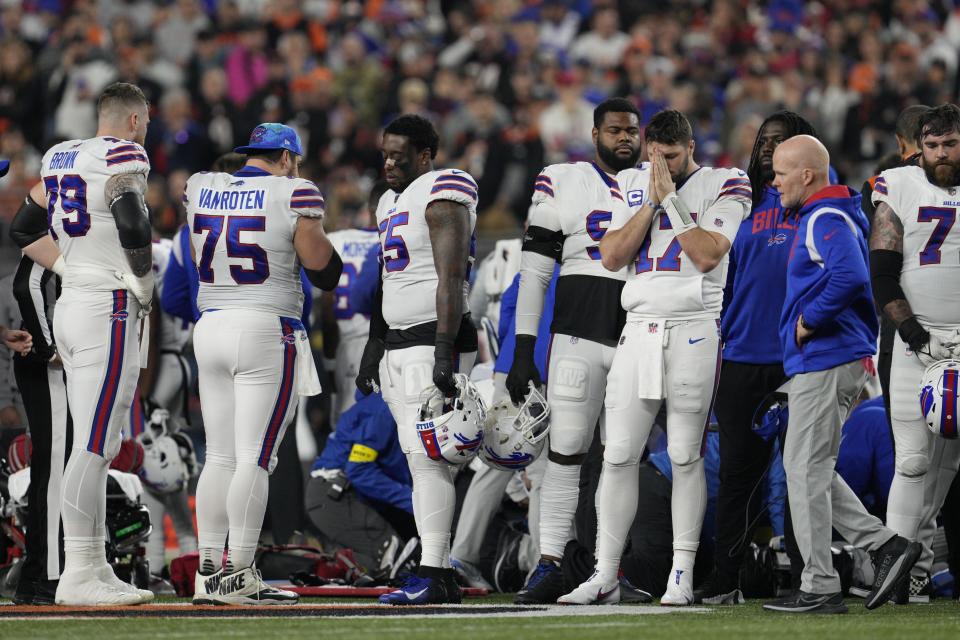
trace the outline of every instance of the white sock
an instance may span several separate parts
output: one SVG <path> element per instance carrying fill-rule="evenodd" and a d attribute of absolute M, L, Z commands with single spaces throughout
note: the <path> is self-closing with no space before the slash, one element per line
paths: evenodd
<path fill-rule="evenodd" d="M 412 501 L 419 534 L 421 539 L 421 565 L 426 567 L 449 568 L 450 536 L 455 505 L 455 490 L 450 468 L 444 463 L 431 460 L 423 453 L 409 453 L 407 458 L 413 481 L 413 490 Z"/>
<path fill-rule="evenodd" d="M 579 499 L 579 485 L 581 465 L 562 465 L 548 460 L 540 493 L 540 555 L 561 558 L 567 543 L 571 538 L 573 521 Z"/>
<path fill-rule="evenodd" d="M 227 511 L 229 519 L 229 545 L 225 573 L 232 573 L 252 566 L 259 540 L 268 498 L 269 475 L 267 471 L 255 463 L 238 463 L 227 497 Z"/>
<path fill-rule="evenodd" d="M 925 475 L 913 476 L 905 476 L 895 471 L 888 497 L 886 526 L 905 538 L 916 541 L 922 517 L 924 502 L 924 489 Z"/>
<path fill-rule="evenodd" d="M 598 526 L 597 536 L 596 567 L 602 578 L 607 581 L 616 580 L 624 547 L 636 514 L 639 490 L 638 464 L 614 465 L 604 462 L 601 477 L 597 500 Z"/>
<path fill-rule="evenodd" d="M 672 463 L 673 480 L 671 501 L 674 557 L 678 559 L 680 552 L 691 552 L 682 556 L 689 559 L 689 566 L 677 564 L 680 560 L 675 560 L 675 566 L 692 571 L 694 558 L 699 545 L 699 541 L 706 505 L 706 484 L 703 459 L 701 458 L 690 464 L 684 465 Z"/>
<path fill-rule="evenodd" d="M 200 556 L 200 574 L 208 575 L 220 570 L 229 527 L 226 498 L 233 478 L 235 465 L 233 461 L 213 454 L 208 451 L 206 460 L 199 479 L 196 494 L 196 506 L 198 537 L 198 549 Z"/>
<path fill-rule="evenodd" d="M 86 566 L 92 563 L 96 544 L 100 544 L 99 555 L 103 556 L 103 529 L 98 527 L 99 517 L 98 510 L 102 501 L 105 505 L 105 485 L 108 463 L 103 457 L 89 452 L 84 449 L 74 449 L 64 472 L 62 500 L 61 505 L 65 544 L 65 570 Z"/>

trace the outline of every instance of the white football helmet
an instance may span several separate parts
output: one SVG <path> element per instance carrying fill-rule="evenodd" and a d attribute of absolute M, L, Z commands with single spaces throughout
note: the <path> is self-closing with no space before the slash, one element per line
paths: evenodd
<path fill-rule="evenodd" d="M 144 462 L 138 474 L 144 485 L 156 492 L 165 494 L 178 492 L 186 486 L 189 480 L 190 474 L 181 454 L 179 443 L 168 434 L 166 427 L 167 412 L 162 409 L 156 409 L 151 416 L 150 423 L 142 434 L 137 437 L 144 449 Z"/>
<path fill-rule="evenodd" d="M 482 444 L 483 438 L 483 429 L 486 413 L 484 403 L 477 389 L 465 374 L 453 374 L 458 394 L 449 400 L 433 385 L 421 392 L 419 417 L 416 428 L 427 455 L 434 460 L 442 460 L 455 465 L 461 465 L 468 462 L 476 455 Z"/>
<path fill-rule="evenodd" d="M 958 402 L 960 402 L 960 360 L 943 360 L 933 364 L 927 368 L 922 379 L 919 397 L 921 410 L 926 424 L 932 433 L 948 439 L 956 439 L 958 435 Z"/>
<path fill-rule="evenodd" d="M 483 446 L 480 451 L 480 458 L 488 465 L 496 469 L 511 471 L 523 470 L 538 457 L 544 448 L 550 425 L 549 420 L 550 409 L 545 398 L 539 390 L 531 382 L 530 390 L 519 408 L 514 405 L 507 396 L 488 410 L 484 428 Z"/>

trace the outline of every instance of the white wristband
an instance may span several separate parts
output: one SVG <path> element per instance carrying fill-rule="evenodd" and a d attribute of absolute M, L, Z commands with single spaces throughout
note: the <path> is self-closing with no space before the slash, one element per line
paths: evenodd
<path fill-rule="evenodd" d="M 50 270 L 54 272 L 58 276 L 62 278 L 64 274 L 66 266 L 65 261 L 62 255 L 60 255 L 52 266 Z"/>
<path fill-rule="evenodd" d="M 667 215 L 674 233 L 677 236 L 698 226 L 692 217 L 685 204 L 679 198 L 675 191 L 666 197 L 661 204 Z"/>

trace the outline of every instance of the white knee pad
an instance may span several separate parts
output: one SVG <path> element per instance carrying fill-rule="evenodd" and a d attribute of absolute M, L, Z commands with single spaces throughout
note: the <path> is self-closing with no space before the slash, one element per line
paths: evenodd
<path fill-rule="evenodd" d="M 221 469 L 233 471 L 236 467 L 236 458 L 225 454 L 214 453 L 208 449 L 205 456 L 204 466 L 211 466 Z"/>
<path fill-rule="evenodd" d="M 701 455 L 700 446 L 685 445 L 681 443 L 669 443 L 667 449 L 668 455 L 675 472 L 680 468 L 692 465 L 701 459 Z"/>
<path fill-rule="evenodd" d="M 907 477 L 918 477 L 926 474 L 929 467 L 929 459 L 927 455 L 920 453 L 911 453 L 901 456 L 896 456 L 896 472 L 901 475 Z"/>
<path fill-rule="evenodd" d="M 590 397 L 590 364 L 586 359 L 573 356 L 564 356 L 557 359 L 551 370 L 551 376 L 548 383 L 548 398 L 551 405 L 551 430 L 549 438 L 550 451 L 567 456 L 583 454 L 588 451 L 592 438 L 597 416 L 602 406 L 602 400 L 592 401 Z"/>

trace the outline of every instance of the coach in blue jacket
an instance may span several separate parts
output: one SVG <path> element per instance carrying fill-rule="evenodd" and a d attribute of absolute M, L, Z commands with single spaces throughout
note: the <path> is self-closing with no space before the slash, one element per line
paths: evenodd
<path fill-rule="evenodd" d="M 792 378 L 789 388 L 790 413 L 783 454 L 794 533 L 804 564 L 800 591 L 793 596 L 763 605 L 770 611 L 844 613 L 840 579 L 831 562 L 831 528 L 835 528 L 849 543 L 876 552 L 877 580 L 865 606 L 871 610 L 886 601 L 919 557 L 919 545 L 898 536 L 870 514 L 835 470 L 843 421 L 868 378 L 865 362 L 875 351 L 879 324 L 871 294 L 866 237 L 869 225 L 860 208 L 860 196 L 846 187 L 828 185 L 829 154 L 822 144 L 812 136 L 800 135 L 780 143 L 773 155 L 774 186 L 780 193 L 783 206 L 795 210 L 799 223 L 787 267 L 787 290 L 779 325 L 785 373 Z"/>

